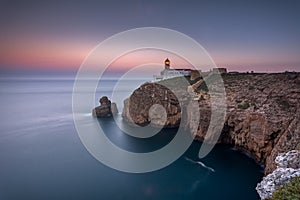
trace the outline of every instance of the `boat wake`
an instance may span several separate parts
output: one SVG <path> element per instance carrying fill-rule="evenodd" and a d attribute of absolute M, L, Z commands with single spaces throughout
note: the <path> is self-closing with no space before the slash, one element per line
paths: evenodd
<path fill-rule="evenodd" d="M 195 161 L 189 158 L 185 157 L 185 161 L 186 160 L 192 163 L 197 164 L 203 167 L 204 168 L 205 168 L 210 171 L 213 172 L 214 172 L 216 171 L 212 168 L 207 166 L 203 163 L 200 161 Z"/>

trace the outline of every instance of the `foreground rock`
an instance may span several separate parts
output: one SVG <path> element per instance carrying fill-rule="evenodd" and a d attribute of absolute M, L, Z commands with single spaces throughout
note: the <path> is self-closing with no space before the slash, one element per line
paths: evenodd
<path fill-rule="evenodd" d="M 111 103 L 111 101 L 107 98 L 109 97 L 104 96 L 100 98 L 99 103 L 100 101 L 100 106 L 97 107 L 93 109 L 92 113 L 93 117 L 103 118 L 108 117 L 112 117 L 114 115 L 118 114 L 118 112 L 117 105 L 115 103 Z"/>
<path fill-rule="evenodd" d="M 300 151 L 296 150 L 292 150 L 284 154 L 282 154 L 276 157 L 275 162 L 278 166 L 277 169 L 265 177 L 263 179 L 257 186 L 256 189 L 261 198 L 262 199 L 271 198 L 274 191 L 281 187 L 281 186 L 290 182 L 292 178 L 300 176 Z"/>
<path fill-rule="evenodd" d="M 152 83 L 145 83 L 133 92 L 129 99 L 124 100 L 124 108 L 122 113 L 123 119 L 135 124 L 142 126 L 150 124 L 150 123 L 154 126 L 176 127 L 180 124 L 181 116 L 181 106 L 174 93 L 165 86 L 160 84 Z"/>
<path fill-rule="evenodd" d="M 242 151 L 249 153 L 258 162 L 265 165 L 265 174 L 270 173 L 276 169 L 275 159 L 280 153 L 284 153 L 297 148 L 300 144 L 300 73 L 253 74 L 226 74 L 222 75 L 227 96 L 227 108 L 225 124 L 219 142 L 229 144 Z M 187 119 L 193 119 L 192 115 L 194 114 L 195 106 L 199 106 L 200 112 L 200 122 L 189 120 L 186 122 L 186 126 L 197 130 L 196 139 L 203 140 L 207 132 L 211 119 L 211 109 L 210 96 L 202 79 L 200 80 L 194 79 L 192 87 L 184 86 L 176 90 L 184 96 L 185 92 L 189 90 L 195 90 L 197 95 L 194 101 L 198 103 L 186 108 L 178 102 L 167 88 L 163 87 L 156 83 L 148 83 L 143 85 L 132 93 L 129 99 L 125 100 L 124 110 L 122 114 L 124 119 L 139 124 L 147 124 L 151 120 L 148 113 L 153 104 L 160 104 L 166 109 L 167 115 L 167 125 L 177 127 L 181 118 L 182 110 L 187 109 Z"/>

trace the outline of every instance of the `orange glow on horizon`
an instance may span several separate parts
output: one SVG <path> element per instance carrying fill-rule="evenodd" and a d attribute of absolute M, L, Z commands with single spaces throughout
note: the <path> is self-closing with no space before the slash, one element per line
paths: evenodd
<path fill-rule="evenodd" d="M 30 68 L 35 69 L 74 70 L 77 70 L 91 51 L 97 44 L 78 43 L 71 40 L 61 41 L 62 40 L 47 41 L 46 38 L 34 38 L 25 40 L 3 41 L 0 50 L 0 65 L 3 69 L 7 66 L 17 69 L 26 69 Z M 245 71 L 250 70 L 266 71 L 274 69 L 276 71 L 294 69 L 297 63 L 284 63 L 286 55 L 274 57 L 272 52 L 267 53 L 251 52 L 247 54 L 241 54 L 240 52 L 222 51 L 213 51 L 209 52 L 217 65 L 226 67 L 230 70 L 238 71 L 239 70 Z M 164 67 L 164 62 L 167 57 L 171 60 L 171 67 L 176 68 L 191 68 L 190 64 L 182 58 L 172 53 L 156 50 L 147 49 L 129 53 L 118 58 L 114 61 L 109 68 L 113 71 L 127 70 L 133 67 L 149 63 L 155 63 Z M 96 66 L 100 68 L 104 66 Z M 266 66 L 261 68 L 258 66 Z M 105 52 L 109 54 L 111 52 Z"/>
<path fill-rule="evenodd" d="M 76 69 L 80 66 L 84 59 L 91 49 L 92 47 L 88 45 L 77 45 L 70 42 L 64 41 L 47 41 L 49 42 L 35 40 L 31 40 L 21 41 L 5 42 L 1 45 L 0 54 L 0 64 L 5 67 L 5 65 L 11 66 L 12 65 L 22 69 L 30 65 L 30 68 L 37 69 L 49 68 L 52 69 Z"/>
<path fill-rule="evenodd" d="M 34 41 L 28 41 L 26 42 L 16 42 L 8 44 L 9 43 L 4 44 L 0 50 L 0 64 L 9 66 L 13 65 L 21 69 L 28 67 L 35 69 L 51 68 L 52 69 L 78 69 L 93 48 L 93 46 L 76 45 L 66 42 L 46 43 Z M 175 68 L 177 66 L 189 68 L 189 64 L 181 58 L 171 53 L 157 50 L 151 50 L 147 49 L 140 51 L 134 51 L 115 59 L 110 66 L 110 69 L 115 70 L 125 70 L 135 66 L 150 63 L 155 63 L 163 65 L 164 61 L 166 57 L 172 57 L 172 62 Z"/>

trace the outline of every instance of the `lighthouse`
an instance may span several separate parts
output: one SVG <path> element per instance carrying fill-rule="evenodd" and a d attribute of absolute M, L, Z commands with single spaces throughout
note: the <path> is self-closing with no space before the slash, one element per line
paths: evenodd
<path fill-rule="evenodd" d="M 176 77 L 181 76 L 190 76 L 191 74 L 191 69 L 181 68 L 183 69 L 170 69 L 170 60 L 167 58 L 164 63 L 165 64 L 165 68 L 160 73 L 160 75 L 154 75 L 154 82 L 162 80 Z"/>
<path fill-rule="evenodd" d="M 165 61 L 165 70 L 170 70 L 170 60 L 167 58 Z"/>

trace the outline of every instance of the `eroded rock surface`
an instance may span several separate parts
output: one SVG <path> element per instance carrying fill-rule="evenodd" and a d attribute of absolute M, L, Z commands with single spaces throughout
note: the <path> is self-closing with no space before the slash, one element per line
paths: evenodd
<path fill-rule="evenodd" d="M 95 107 L 92 112 L 93 116 L 96 117 L 101 118 L 108 117 L 112 117 L 114 115 L 118 114 L 118 112 L 117 105 L 115 103 L 111 103 L 111 101 L 107 98 L 109 97 L 104 96 L 99 99 L 100 106 Z"/>
<path fill-rule="evenodd" d="M 124 108 L 122 114 L 123 118 L 128 121 L 142 126 L 150 124 L 152 122 L 153 125 L 171 127 L 176 127 L 179 125 L 181 118 L 181 107 L 174 93 L 162 85 L 154 83 L 145 83 L 133 92 L 129 99 L 124 100 Z M 160 113 L 160 105 L 165 109 L 165 112 Z M 165 119 L 165 113 L 168 116 Z"/>
<path fill-rule="evenodd" d="M 272 197 L 273 192 L 279 188 L 283 185 L 288 183 L 290 182 L 292 178 L 300 176 L 300 151 L 296 150 L 292 150 L 284 154 L 280 154 L 280 155 L 276 157 L 275 162 L 278 166 L 276 170 L 264 177 L 262 181 L 257 185 L 256 189 L 262 199 L 264 199 Z"/>
<path fill-rule="evenodd" d="M 258 162 L 265 165 L 265 175 L 276 169 L 275 157 L 280 154 L 296 148 L 300 145 L 300 73 L 256 74 L 244 74 L 224 74 L 222 75 L 226 92 L 226 103 L 227 108 L 224 127 L 219 142 L 229 144 L 240 150 L 248 153 L 254 157 Z M 184 97 L 187 91 L 195 90 L 197 95 L 194 99 L 198 104 L 194 104 L 190 106 L 185 105 L 184 101 L 178 101 L 172 92 L 157 83 L 146 83 L 136 90 L 133 93 L 125 102 L 123 113 L 123 118 L 138 124 L 147 124 L 150 120 L 148 111 L 153 104 L 159 104 L 166 108 L 167 116 L 166 126 L 177 127 L 181 119 L 182 110 L 187 109 L 187 119 L 192 119 L 196 109 L 195 105 L 200 107 L 200 122 L 191 120 L 185 122 L 188 127 L 197 130 L 196 139 L 203 140 L 207 132 L 211 119 L 211 98 L 202 79 L 191 81 L 193 86 L 189 86 L 178 87 L 178 92 Z"/>

